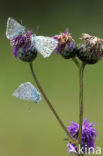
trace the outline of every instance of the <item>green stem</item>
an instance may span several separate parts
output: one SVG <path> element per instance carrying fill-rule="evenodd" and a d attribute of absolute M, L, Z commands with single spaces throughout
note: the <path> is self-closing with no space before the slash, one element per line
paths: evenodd
<path fill-rule="evenodd" d="M 80 87 L 80 91 L 79 104 L 79 134 L 78 139 L 80 147 L 81 145 L 82 136 L 82 132 L 83 118 L 83 75 L 85 66 L 85 62 L 84 64 L 83 62 L 80 68 L 79 79 Z M 80 154 L 80 156 L 81 156 L 84 154 Z"/>
<path fill-rule="evenodd" d="M 48 98 L 40 84 L 34 71 L 32 63 L 30 63 L 30 68 L 34 79 L 41 93 L 48 105 L 51 110 L 59 123 L 63 129 L 64 130 L 71 141 L 76 141 L 74 139 L 68 131 L 63 122 L 62 121 L 54 108 Z"/>
<path fill-rule="evenodd" d="M 74 63 L 75 63 L 78 68 L 79 70 L 80 68 L 80 64 L 77 59 L 78 58 L 74 57 L 72 59 Z"/>

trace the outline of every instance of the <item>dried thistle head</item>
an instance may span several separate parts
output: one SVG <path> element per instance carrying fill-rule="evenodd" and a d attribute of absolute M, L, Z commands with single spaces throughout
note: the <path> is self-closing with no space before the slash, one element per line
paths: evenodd
<path fill-rule="evenodd" d="M 103 39 L 101 39 L 95 36 L 92 36 L 88 34 L 82 34 L 82 38 L 80 39 L 84 42 L 83 43 L 78 49 L 78 50 L 77 54 L 80 59 L 86 63 L 90 64 L 94 64 L 100 60 L 101 58 L 102 60 L 103 54 Z"/>

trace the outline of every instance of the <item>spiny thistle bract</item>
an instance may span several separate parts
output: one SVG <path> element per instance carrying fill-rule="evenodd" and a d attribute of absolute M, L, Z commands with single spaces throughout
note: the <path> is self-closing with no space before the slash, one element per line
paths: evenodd
<path fill-rule="evenodd" d="M 89 34 L 82 34 L 82 38 L 81 39 L 84 43 L 78 48 L 77 55 L 79 58 L 81 60 L 88 64 L 94 64 L 98 62 L 98 61 L 102 59 L 103 55 L 103 40 L 99 38 L 94 36 L 90 36 Z"/>

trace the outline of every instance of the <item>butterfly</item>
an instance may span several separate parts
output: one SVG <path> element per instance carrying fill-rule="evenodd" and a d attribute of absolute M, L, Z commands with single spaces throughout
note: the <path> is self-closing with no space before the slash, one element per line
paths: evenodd
<path fill-rule="evenodd" d="M 34 101 L 36 103 L 38 103 L 41 99 L 41 95 L 40 94 L 34 86 L 29 82 L 24 82 L 26 83 L 23 83 L 14 91 L 13 96 L 15 96 L 15 97 L 23 100 Z"/>
<path fill-rule="evenodd" d="M 7 21 L 6 35 L 6 36 L 9 40 L 13 40 L 11 39 L 15 38 L 20 35 L 24 33 L 25 33 L 25 27 L 20 24 L 15 20 L 13 18 L 9 17 Z"/>
<path fill-rule="evenodd" d="M 56 48 L 58 44 L 58 41 L 50 37 L 41 36 L 37 36 L 33 34 L 31 38 L 31 43 L 34 48 L 45 58 L 50 56 L 51 54 Z"/>
<path fill-rule="evenodd" d="M 58 41 L 54 39 L 51 37 L 41 36 L 37 36 L 34 34 L 32 34 L 31 37 L 31 43 L 32 47 L 36 49 L 44 58 L 49 57 L 54 50 L 55 50 L 58 45 Z M 16 37 L 20 35 L 25 33 L 26 32 L 26 28 L 20 24 L 15 20 L 13 18 L 9 17 L 7 21 L 6 36 L 9 40 L 11 40 Z"/>

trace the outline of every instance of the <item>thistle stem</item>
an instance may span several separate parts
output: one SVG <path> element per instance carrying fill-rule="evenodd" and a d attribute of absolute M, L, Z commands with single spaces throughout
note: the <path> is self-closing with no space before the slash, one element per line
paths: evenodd
<path fill-rule="evenodd" d="M 40 84 L 34 71 L 32 63 L 30 63 L 30 68 L 34 79 L 41 93 L 48 105 L 54 115 L 61 126 L 66 133 L 70 140 L 73 141 L 74 141 L 74 139 L 68 131 L 63 122 L 62 121 L 54 108 L 48 98 Z"/>
<path fill-rule="evenodd" d="M 79 103 L 79 134 L 78 138 L 79 144 L 81 147 L 82 136 L 82 132 L 83 118 L 83 77 L 85 65 L 85 63 L 82 63 L 81 67 L 80 68 L 79 78 L 80 90 Z M 80 156 L 84 155 L 82 154 L 80 154 Z"/>
<path fill-rule="evenodd" d="M 72 59 L 74 63 L 75 63 L 79 70 L 80 67 L 80 64 L 77 59 L 78 58 L 74 57 Z"/>

